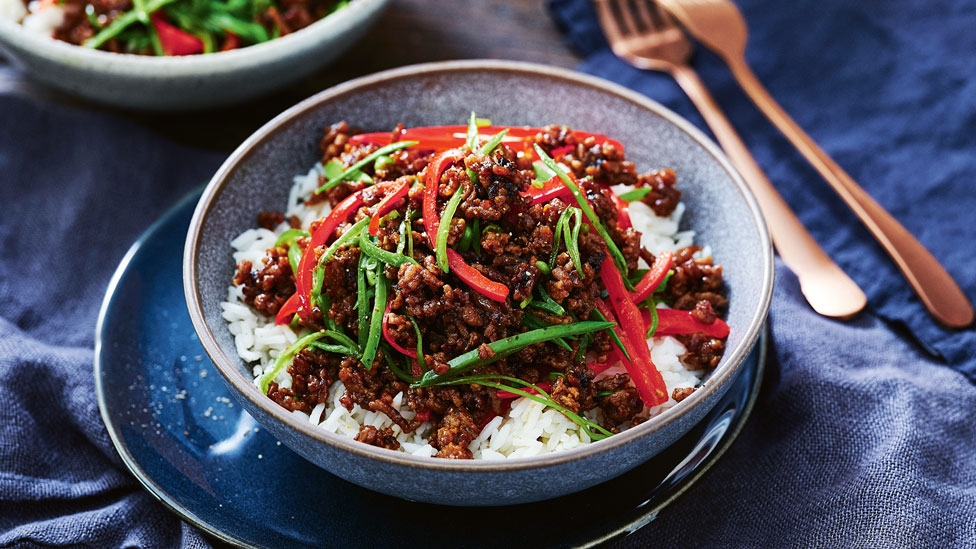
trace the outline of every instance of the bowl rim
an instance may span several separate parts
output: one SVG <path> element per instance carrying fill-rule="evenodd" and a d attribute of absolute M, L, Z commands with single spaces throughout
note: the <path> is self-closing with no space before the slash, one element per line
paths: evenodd
<path fill-rule="evenodd" d="M 102 73 L 151 75 L 164 70 L 167 77 L 205 72 L 211 74 L 229 73 L 241 69 L 244 65 L 272 63 L 290 56 L 293 50 L 312 47 L 324 37 L 331 36 L 346 26 L 356 27 L 363 24 L 373 14 L 381 10 L 391 0 L 355 0 L 343 8 L 316 21 L 312 24 L 287 35 L 262 43 L 233 50 L 186 56 L 150 56 L 125 53 L 116 53 L 79 46 L 26 30 L 21 23 L 0 17 L 0 45 L 9 44 L 29 49 L 32 54 L 61 64 L 74 65 L 78 62 L 77 68 Z"/>
<path fill-rule="evenodd" d="M 496 60 L 455 60 L 411 65 L 356 78 L 318 93 L 296 104 L 267 123 L 246 139 L 225 161 L 205 188 L 191 220 L 184 249 L 183 278 L 185 295 L 192 322 L 204 348 L 223 377 L 240 396 L 249 400 L 269 416 L 289 428 L 316 441 L 362 456 L 403 467 L 412 467 L 450 472 L 511 472 L 546 468 L 583 459 L 624 445 L 655 432 L 676 421 L 725 385 L 742 363 L 758 339 L 771 302 L 774 271 L 772 245 L 766 225 L 755 199 L 740 176 L 717 146 L 689 122 L 664 106 L 638 93 L 606 80 L 567 69 L 532 63 Z M 719 163 L 729 176 L 746 203 L 759 234 L 762 248 L 762 279 L 759 300 L 739 346 L 728 350 L 722 361 L 701 388 L 663 414 L 656 416 L 637 426 L 601 441 L 546 455 L 502 460 L 451 460 L 417 456 L 359 443 L 350 438 L 326 431 L 298 418 L 266 397 L 227 357 L 206 325 L 196 271 L 198 263 L 197 251 L 202 235 L 203 222 L 227 183 L 236 166 L 265 141 L 272 138 L 313 108 L 338 96 L 395 79 L 440 73 L 473 71 L 510 72 L 546 77 L 588 87 L 620 97 L 660 116 L 688 135 Z"/>

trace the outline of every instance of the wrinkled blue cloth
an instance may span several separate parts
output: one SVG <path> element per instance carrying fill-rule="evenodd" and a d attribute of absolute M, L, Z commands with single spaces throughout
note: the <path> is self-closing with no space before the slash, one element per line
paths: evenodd
<path fill-rule="evenodd" d="M 747 99 L 721 61 L 708 51 L 699 51 L 693 64 L 768 175 L 821 245 L 866 290 L 870 307 L 855 320 L 844 324 L 823 318 L 808 309 L 793 274 L 779 262 L 771 318 L 772 345 L 764 389 L 752 418 L 731 450 L 709 474 L 651 524 L 619 543 L 623 546 L 886 547 L 901 546 L 976 547 L 976 430 L 971 419 L 976 406 L 976 330 L 944 330 L 933 321 L 889 258 L 833 191 Z M 738 0 L 751 32 L 746 57 L 760 79 L 801 126 L 940 260 L 970 298 L 976 298 L 976 86 L 976 4 L 963 0 L 905 0 L 880 4 L 842 0 L 802 0 L 786 3 L 763 0 Z M 689 100 L 667 75 L 636 70 L 616 58 L 606 44 L 589 0 L 550 0 L 548 7 L 570 43 L 584 58 L 580 69 L 644 93 L 709 131 Z"/>
<path fill-rule="evenodd" d="M 0 547 L 82 544 L 91 547 L 208 547 L 199 531 L 185 524 L 144 491 L 122 464 L 101 421 L 95 395 L 93 372 L 93 339 L 97 311 L 111 275 L 133 240 L 184 193 L 209 179 L 225 155 L 204 153 L 169 144 L 133 124 L 108 117 L 41 105 L 18 97 L 0 96 L 0 188 L 2 261 L 0 265 L 0 465 Z"/>
<path fill-rule="evenodd" d="M 622 547 L 976 546 L 976 432 L 971 415 L 976 408 L 974 331 L 945 331 L 933 324 L 887 257 L 821 180 L 745 99 L 721 64 L 711 55 L 701 54 L 696 66 L 767 172 L 824 247 L 868 291 L 871 308 L 851 323 L 839 323 L 820 317 L 808 309 L 790 272 L 779 265 L 771 318 L 772 335 L 766 380 L 754 414 L 735 444 L 713 469 L 646 528 L 617 543 Z M 0 226 L 0 395 L 0 546 L 67 545 L 147 547 L 206 546 L 208 541 L 153 500 L 126 471 L 112 447 L 98 414 L 92 377 L 93 333 L 98 306 L 113 270 L 134 238 L 186 191 L 209 178 L 224 156 L 178 147 L 130 123 L 102 114 L 88 113 L 0 95 L 0 203 L 5 207 Z M 753 0 L 742 4 L 751 29 L 750 60 L 762 80 L 815 139 L 935 253 L 971 297 L 976 295 L 976 262 L 971 257 L 976 230 L 969 214 L 976 209 L 976 56 L 976 6 L 971 2 L 888 2 L 869 15 L 870 4 L 828 0 L 785 3 Z M 606 48 L 587 0 L 552 1 L 552 11 L 586 59 L 582 69 L 638 89 L 703 126 L 687 100 L 666 76 L 638 72 L 617 61 Z"/>

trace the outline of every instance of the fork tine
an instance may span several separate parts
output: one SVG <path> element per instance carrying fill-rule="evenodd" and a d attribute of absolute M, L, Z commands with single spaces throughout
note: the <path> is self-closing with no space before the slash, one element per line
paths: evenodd
<path fill-rule="evenodd" d="M 610 0 L 598 0 L 595 2 L 599 22 L 603 30 L 607 37 L 609 43 L 613 46 L 622 38 L 622 34 L 619 22 L 613 12 L 610 5 Z"/>
<path fill-rule="evenodd" d="M 637 0 L 637 10 L 640 18 L 643 22 L 645 27 L 649 30 L 655 30 L 662 26 L 656 16 L 655 18 L 656 13 L 652 13 L 651 9 L 649 5 L 653 3 L 656 8 L 657 4 L 652 0 Z"/>
<path fill-rule="evenodd" d="M 618 15 L 618 20 L 620 21 L 623 34 L 634 34 L 640 32 L 633 15 L 633 11 L 626 1 L 628 0 L 612 0 L 611 3 L 614 7 Z"/>

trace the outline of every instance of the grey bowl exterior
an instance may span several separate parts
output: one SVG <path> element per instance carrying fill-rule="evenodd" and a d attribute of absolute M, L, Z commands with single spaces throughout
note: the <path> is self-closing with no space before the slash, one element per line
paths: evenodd
<path fill-rule="evenodd" d="M 288 84 L 308 75 L 343 52 L 357 40 L 379 16 L 390 0 L 356 0 L 348 6 L 306 28 L 278 39 L 233 51 L 182 57 L 156 57 L 109 53 L 72 45 L 24 30 L 20 25 L 7 20 L 0 20 L 0 47 L 17 65 L 41 82 L 70 93 L 105 104 L 127 108 L 166 111 L 228 105 L 246 100 Z"/>
<path fill-rule="evenodd" d="M 727 389 L 732 376 L 758 338 L 769 308 L 773 279 L 772 249 L 763 219 L 751 194 L 716 146 L 690 124 L 653 101 L 611 83 L 574 72 L 536 65 L 496 61 L 454 61 L 401 68 L 354 80 L 318 94 L 280 115 L 242 144 L 215 175 L 197 206 L 185 245 L 184 284 L 191 318 L 202 343 L 241 404 L 278 439 L 311 461 L 345 479 L 368 488 L 407 499 L 451 505 L 501 505 L 542 500 L 577 491 L 620 475 L 666 448 L 697 423 Z M 665 414 L 603 441 L 547 456 L 491 462 L 456 461 L 417 457 L 365 445 L 318 428 L 278 407 L 252 384 L 250 370 L 240 359 L 220 311 L 234 267 L 229 240 L 252 225 L 259 210 L 284 208 L 293 175 L 306 172 L 318 158 L 317 144 L 324 126 L 343 119 L 369 130 L 385 130 L 402 121 L 408 126 L 454 124 L 464 120 L 472 108 L 497 124 L 538 125 L 556 123 L 607 134 L 621 141 L 639 168 L 674 167 L 689 210 L 682 224 L 696 229 L 699 240 L 712 246 L 717 261 L 724 265 L 731 304 L 727 318 L 732 330 L 722 362 L 699 390 Z"/>

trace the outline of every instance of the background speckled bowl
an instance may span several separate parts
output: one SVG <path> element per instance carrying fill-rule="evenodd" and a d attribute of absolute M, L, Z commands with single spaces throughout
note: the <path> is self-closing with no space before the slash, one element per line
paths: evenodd
<path fill-rule="evenodd" d="M 536 65 L 496 61 L 458 61 L 412 66 L 357 79 L 322 92 L 286 111 L 255 133 L 230 156 L 205 189 L 192 219 L 184 254 L 184 285 L 191 317 L 202 344 L 242 405 L 277 438 L 311 461 L 345 479 L 368 488 L 407 499 L 452 505 L 500 505 L 541 500 L 577 491 L 615 477 L 657 454 L 694 426 L 727 389 L 732 376 L 756 342 L 769 308 L 773 278 L 772 246 L 755 201 L 719 149 L 689 123 L 651 100 L 611 83 L 569 71 Z M 543 125 L 555 123 L 609 135 L 622 142 L 640 171 L 655 167 L 675 168 L 688 210 L 682 228 L 695 228 L 698 242 L 711 244 L 716 261 L 723 265 L 731 303 L 727 319 L 732 328 L 723 360 L 699 390 L 665 414 L 609 439 L 549 456 L 482 462 L 422 458 L 362 444 L 317 428 L 274 404 L 251 383 L 250 369 L 239 358 L 219 307 L 234 271 L 229 240 L 254 225 L 259 210 L 284 209 L 294 174 L 305 173 L 319 158 L 318 145 L 324 126 L 343 119 L 370 131 L 391 129 L 398 122 L 413 126 L 463 123 L 471 109 L 501 125 Z"/>
<path fill-rule="evenodd" d="M 379 16 L 389 0 L 355 0 L 346 7 L 306 28 L 278 39 L 228 52 L 180 57 L 157 57 L 110 53 L 77 46 L 26 31 L 18 24 L 0 18 L 0 47 L 19 66 L 41 82 L 88 99 L 119 107 L 156 110 L 190 109 L 230 104 L 254 97 L 298 80 L 335 58 L 355 42 Z"/>

